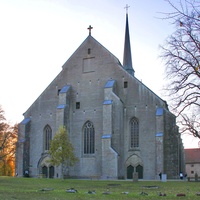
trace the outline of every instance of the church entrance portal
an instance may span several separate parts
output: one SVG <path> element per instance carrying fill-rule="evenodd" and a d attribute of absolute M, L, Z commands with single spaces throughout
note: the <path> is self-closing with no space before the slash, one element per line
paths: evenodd
<path fill-rule="evenodd" d="M 143 179 L 143 167 L 140 165 L 139 164 L 136 168 L 136 172 L 138 172 L 138 177 L 139 179 Z"/>
<path fill-rule="evenodd" d="M 44 178 L 54 178 L 55 172 L 55 167 L 51 165 L 48 161 L 49 161 L 49 155 L 47 154 L 42 154 L 42 156 L 38 162 L 38 164 L 39 174 Z"/>
<path fill-rule="evenodd" d="M 139 166 L 134 167 L 131 165 L 130 164 L 127 168 L 127 179 L 132 179 L 133 178 L 133 174 L 134 172 L 138 172 L 138 177 L 139 179 L 143 179 L 143 167 L 141 165 L 137 165 Z"/>
<path fill-rule="evenodd" d="M 137 171 L 138 175 L 138 179 L 143 179 L 143 164 L 142 160 L 138 155 L 134 154 L 128 158 L 126 162 L 126 168 L 127 172 L 126 176 L 127 174 L 127 179 L 133 179 L 133 173 L 136 173 Z"/>
<path fill-rule="evenodd" d="M 42 168 L 42 173 L 44 178 L 47 178 L 47 168 L 48 167 L 44 166 Z"/>
<path fill-rule="evenodd" d="M 54 167 L 52 166 L 50 167 L 49 168 L 49 178 L 53 178 L 54 176 Z"/>
<path fill-rule="evenodd" d="M 127 179 L 132 179 L 133 177 L 134 167 L 130 165 L 127 167 Z"/>
<path fill-rule="evenodd" d="M 53 178 L 54 176 L 54 166 L 50 166 L 50 167 L 43 166 L 42 169 L 42 173 L 44 178 Z"/>

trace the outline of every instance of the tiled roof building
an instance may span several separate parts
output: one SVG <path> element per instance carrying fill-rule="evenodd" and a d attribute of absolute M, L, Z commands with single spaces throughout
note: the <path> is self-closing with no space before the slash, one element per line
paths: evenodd
<path fill-rule="evenodd" d="M 185 158 L 186 170 L 188 177 L 195 177 L 195 173 L 197 173 L 199 177 L 200 175 L 200 148 L 195 148 L 191 149 L 187 149 L 183 150 L 185 151 Z"/>

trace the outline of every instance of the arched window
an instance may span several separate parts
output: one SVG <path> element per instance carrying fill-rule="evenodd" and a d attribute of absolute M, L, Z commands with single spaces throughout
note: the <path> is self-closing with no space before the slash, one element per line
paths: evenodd
<path fill-rule="evenodd" d="M 95 144 L 95 132 L 94 127 L 92 123 L 92 122 L 89 121 L 85 123 L 83 128 L 84 142 L 84 154 L 94 154 Z"/>
<path fill-rule="evenodd" d="M 52 130 L 50 126 L 48 125 L 46 125 L 44 129 L 44 150 L 49 150 L 50 146 L 50 142 L 52 139 Z"/>
<path fill-rule="evenodd" d="M 138 148 L 139 146 L 139 123 L 138 119 L 134 117 L 134 119 L 133 117 L 130 123 L 130 147 L 133 148 Z"/>

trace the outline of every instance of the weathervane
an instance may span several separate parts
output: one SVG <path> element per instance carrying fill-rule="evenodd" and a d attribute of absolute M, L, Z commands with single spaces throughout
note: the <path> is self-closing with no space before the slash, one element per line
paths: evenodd
<path fill-rule="evenodd" d="M 93 28 L 90 24 L 88 28 L 87 28 L 89 31 L 89 35 L 91 35 L 91 29 L 93 29 Z"/>
<path fill-rule="evenodd" d="M 128 9 L 130 6 L 129 7 L 127 3 L 125 8 L 124 6 L 124 9 L 126 9 L 126 14 L 128 14 Z"/>

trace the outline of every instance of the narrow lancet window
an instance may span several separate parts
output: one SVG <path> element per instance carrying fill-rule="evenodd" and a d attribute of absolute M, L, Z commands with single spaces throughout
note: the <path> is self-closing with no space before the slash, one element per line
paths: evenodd
<path fill-rule="evenodd" d="M 139 146 L 139 123 L 138 119 L 134 117 L 131 121 L 130 126 L 130 147 L 133 148 L 138 148 Z"/>
<path fill-rule="evenodd" d="M 92 123 L 93 122 L 87 121 L 89 122 L 86 122 L 83 128 L 84 140 L 84 154 L 94 154 L 95 144 L 95 132 L 94 127 Z"/>
<path fill-rule="evenodd" d="M 50 142 L 52 139 L 52 130 L 50 126 L 48 125 L 46 125 L 44 129 L 44 150 L 46 151 L 50 149 Z"/>

